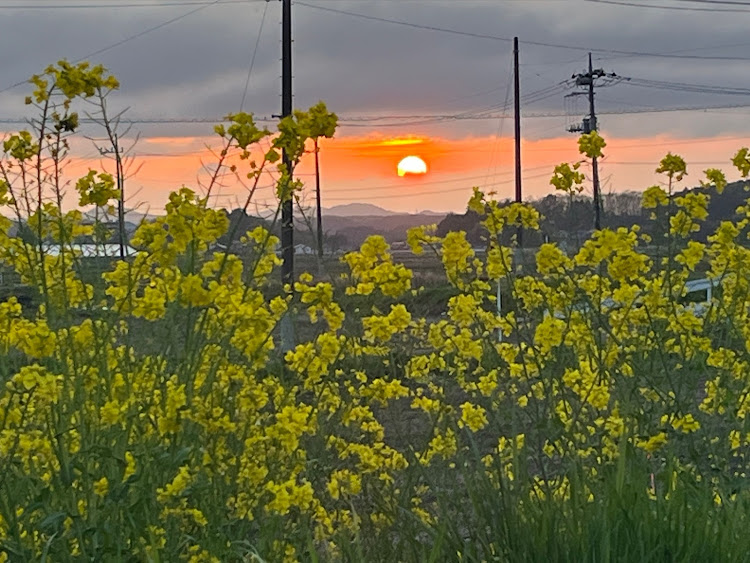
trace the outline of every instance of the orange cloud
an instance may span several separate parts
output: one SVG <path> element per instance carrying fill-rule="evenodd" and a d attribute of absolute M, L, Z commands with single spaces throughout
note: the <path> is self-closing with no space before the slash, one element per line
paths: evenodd
<path fill-rule="evenodd" d="M 370 202 L 399 212 L 423 209 L 463 211 L 474 186 L 496 192 L 498 198 L 512 198 L 514 193 L 514 147 L 511 138 L 477 137 L 454 139 L 431 137 L 389 136 L 375 133 L 367 136 L 350 136 L 321 140 L 320 164 L 324 206 L 357 201 Z M 600 174 L 604 191 L 640 190 L 661 180 L 654 171 L 659 161 L 669 149 L 687 159 L 689 173 L 684 183 L 688 186 L 697 185 L 705 168 L 722 167 L 731 179 L 737 177 L 728 161 L 742 142 L 736 138 L 676 139 L 663 136 L 641 139 L 607 138 L 606 157 L 601 161 Z M 199 181 L 206 183 L 210 173 L 201 166 L 215 163 L 217 158 L 201 145 L 216 142 L 213 138 L 192 138 L 190 143 L 168 137 L 150 138 L 133 163 L 140 168 L 136 176 L 128 180 L 126 192 L 138 202 L 144 202 L 154 209 L 161 209 L 169 193 L 183 185 L 198 189 Z M 570 136 L 533 141 L 524 140 L 522 145 L 523 185 L 525 198 L 538 198 L 553 192 L 549 179 L 556 164 L 578 160 L 576 137 Z M 223 177 L 214 191 L 217 205 L 232 207 L 247 197 L 247 188 L 231 177 Z M 409 155 L 419 156 L 428 166 L 428 174 L 397 176 L 398 161 Z M 296 173 L 307 184 L 305 197 L 309 202 L 314 189 L 314 159 L 309 155 L 304 157 Z M 273 205 L 273 174 L 262 177 L 255 199 L 261 204 Z M 89 166 L 98 167 L 97 161 L 74 160 L 68 173 L 85 174 Z M 248 170 L 246 162 L 237 162 L 239 171 Z M 161 146 L 158 152 L 151 152 L 155 144 Z M 260 150 L 253 158 L 262 157 Z"/>
<path fill-rule="evenodd" d="M 378 142 L 379 146 L 396 146 L 415 145 L 422 144 L 426 141 L 421 138 L 395 138 L 393 139 L 388 139 Z"/>

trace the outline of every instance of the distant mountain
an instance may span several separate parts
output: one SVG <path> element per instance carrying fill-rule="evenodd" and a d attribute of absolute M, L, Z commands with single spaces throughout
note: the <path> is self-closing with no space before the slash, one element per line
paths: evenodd
<path fill-rule="evenodd" d="M 165 214 L 165 212 L 158 214 L 145 213 L 133 210 L 125 212 L 125 220 L 139 225 L 143 221 L 150 222 L 161 216 Z"/>
<path fill-rule="evenodd" d="M 399 214 L 371 204 L 363 203 L 350 203 L 352 204 L 339 205 L 323 210 L 323 216 L 354 217 L 381 217 L 397 215 Z"/>

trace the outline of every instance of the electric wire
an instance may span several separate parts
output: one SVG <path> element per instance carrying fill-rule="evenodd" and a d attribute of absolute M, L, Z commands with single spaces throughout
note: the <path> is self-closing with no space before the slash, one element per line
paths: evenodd
<path fill-rule="evenodd" d="M 202 5 L 147 29 L 118 41 L 112 44 L 91 52 L 76 60 L 75 62 L 80 62 L 108 51 L 153 32 L 179 21 L 208 8 L 216 5 L 223 0 L 213 0 L 210 2 Z"/>
<path fill-rule="evenodd" d="M 91 53 L 75 62 L 95 56 L 152 32 L 191 15 L 199 11 L 218 4 L 230 4 L 249 3 L 249 0 L 214 0 L 210 2 L 164 2 L 157 4 L 112 4 L 111 7 L 160 6 L 199 6 L 194 9 L 146 30 Z M 633 78 L 628 80 L 631 85 L 642 87 L 694 93 L 737 95 L 741 96 L 750 95 L 750 89 L 693 84 Z M 509 106 L 508 101 L 510 84 L 508 81 L 505 100 L 502 106 L 497 105 L 478 110 L 470 110 L 456 114 L 432 116 L 413 116 L 425 118 L 421 123 L 426 123 L 433 119 L 439 121 L 466 119 L 481 119 L 496 118 L 500 120 L 499 126 L 501 138 L 504 119 L 509 115 L 493 113 L 499 110 L 506 111 Z M 333 11 L 381 21 L 436 31 L 460 34 L 480 38 L 506 41 L 510 39 L 403 22 L 337 10 L 328 8 L 327 11 Z M 604 111 L 599 113 L 606 114 L 647 113 L 669 111 L 685 111 L 750 107 L 750 104 L 744 105 L 690 107 L 684 108 L 636 108 L 630 111 Z M 523 103 L 533 103 L 544 100 L 556 95 L 569 84 L 562 82 L 522 97 Z M 244 106 L 256 57 L 266 15 L 268 2 L 266 1 L 248 72 L 242 97 L 241 108 Z M 192 123 L 217 122 L 222 120 L 206 118 L 170 118 L 168 122 L 155 118 L 148 118 L 144 120 L 122 120 L 131 123 Z M 366 124 L 371 127 L 373 122 L 391 119 L 403 119 L 404 116 L 352 117 L 348 122 L 342 119 L 342 123 L 351 125 Z M 370 196 L 374 199 L 401 197 L 410 197 L 466 190 L 461 188 L 431 192 L 424 192 L 412 194 L 400 194 L 396 196 Z M 598 49 L 590 49 L 598 52 L 627 53 L 631 56 L 669 56 L 669 54 L 643 53 Z M 609 161 L 608 164 L 627 165 L 654 165 L 648 162 L 625 162 Z M 541 43 L 527 42 L 533 44 L 553 47 L 583 50 L 583 48 Z M 368 189 L 403 189 L 403 185 L 394 185 Z M 526 117 L 555 117 L 560 115 L 548 113 L 535 115 L 531 114 Z M 625 4 L 608 0 L 587 0 L 592 2 Z M 453 183 L 468 179 L 464 178 L 433 183 Z M 326 9 L 301 2 L 296 3 L 311 8 Z M 404 122 L 391 124 L 386 123 L 381 126 L 404 126 Z M 695 0 L 686 0 L 706 4 L 719 4 L 716 2 L 699 2 Z M 0 91 L 1 92 L 25 83 L 22 82 Z M 714 162 L 696 162 L 693 164 L 713 164 Z M 67 7 L 86 7 L 86 5 L 68 5 Z M 532 179 L 544 176 L 544 174 L 528 177 Z M 750 6 L 750 4 L 733 2 L 740 5 Z M 275 118 L 260 118 L 270 121 Z M 0 122 L 9 123 L 9 120 L 0 120 Z M 11 7 L 0 5 L 0 9 Z M 495 88 L 486 93 L 499 90 Z M 748 60 L 736 58 L 732 60 Z M 627 80 L 619 76 L 619 80 Z M 334 190 L 333 192 L 350 190 Z M 646 146 L 641 143 L 636 146 Z M 485 175 L 485 184 L 488 179 Z M 341 199 L 331 198 L 335 201 Z M 498 184 L 494 182 L 488 185 Z"/>
<path fill-rule="evenodd" d="M 461 182 L 477 180 L 483 180 L 485 184 L 488 183 L 486 179 L 486 175 L 479 175 L 477 176 L 466 176 L 445 180 L 441 180 L 421 182 L 418 187 Z M 405 186 L 402 182 L 397 184 L 390 184 L 378 186 L 366 186 L 366 189 L 376 191 L 396 190 L 403 191 Z M 550 170 L 550 174 L 555 165 L 551 164 L 546 164 L 524 169 L 522 173 L 532 172 L 546 169 Z M 338 189 L 332 187 L 328 192 L 348 193 L 352 191 L 351 188 Z M 513 171 L 508 171 L 501 174 L 512 177 Z"/>
<path fill-rule="evenodd" d="M 746 1 L 738 0 L 672 0 L 676 2 L 687 3 L 700 4 L 715 5 L 727 5 L 750 6 L 750 2 Z"/>
<path fill-rule="evenodd" d="M 455 114 L 414 116 L 410 115 L 398 116 L 388 116 L 388 120 L 402 120 L 391 122 L 381 122 L 382 116 L 352 116 L 340 115 L 339 125 L 350 127 L 362 127 L 371 128 L 374 124 L 378 127 L 402 127 L 423 124 L 442 124 L 454 121 L 465 121 L 498 119 L 502 117 L 510 117 L 510 114 L 498 113 L 480 113 L 478 114 L 457 115 Z M 608 115 L 618 115 L 701 111 L 725 109 L 738 109 L 750 107 L 750 103 L 738 103 L 736 104 L 699 105 L 688 105 L 662 108 L 652 107 L 638 107 L 597 110 L 597 114 Z M 131 118 L 121 118 L 120 123 L 128 125 L 175 125 L 198 124 L 217 124 L 226 120 L 222 117 L 133 117 Z M 540 119 L 566 117 L 567 113 L 558 111 L 534 112 L 524 113 L 524 119 Z M 0 124 L 6 124 L 11 125 L 28 123 L 28 119 L 14 117 L 0 118 Z M 261 123 L 274 123 L 279 120 L 273 117 L 259 116 L 254 119 Z M 80 118 L 80 123 L 95 123 L 86 118 Z"/>
<path fill-rule="evenodd" d="M 264 6 L 257 36 L 253 50 L 251 59 L 247 74 L 240 106 L 240 112 L 243 111 L 250 83 L 251 77 L 254 67 L 262 34 L 268 6 L 268 2 L 266 2 Z"/>
<path fill-rule="evenodd" d="M 74 62 L 78 63 L 108 51 L 172 24 L 177 22 L 205 9 L 216 5 L 225 0 L 213 0 L 203 4 L 178 16 L 171 18 L 156 25 L 124 38 L 116 42 L 96 50 L 77 59 Z M 28 80 L 24 80 L 15 83 L 0 90 L 0 94 L 28 83 Z"/>
<path fill-rule="evenodd" d="M 634 7 L 652 9 L 657 9 L 674 11 L 697 12 L 726 13 L 750 13 L 749 9 L 727 8 L 707 8 L 680 6 L 674 6 L 659 4 L 645 4 L 622 0 L 583 0 L 590 3 L 628 7 Z M 743 6 L 750 6 L 749 4 L 739 4 Z"/>
<path fill-rule="evenodd" d="M 495 141 L 492 145 L 492 150 L 488 164 L 486 177 L 484 181 L 487 183 L 490 179 L 490 178 L 495 176 L 500 162 L 499 154 L 497 158 L 497 162 L 495 164 L 496 152 L 499 152 L 499 147 L 502 140 L 502 136 L 505 119 L 505 114 L 499 118 L 499 121 Z M 505 97 L 503 105 L 504 110 L 509 107 L 509 103 L 511 86 L 511 78 L 513 74 L 513 62 L 511 61 L 506 82 L 506 88 Z M 492 168 L 492 175 L 489 173 Z M 493 168 L 493 163 L 496 166 Z"/>
<path fill-rule="evenodd" d="M 295 5 L 326 12 L 335 13 L 381 23 L 385 23 L 419 29 L 501 42 L 512 42 L 513 38 L 487 34 L 477 33 L 454 29 L 416 23 L 402 20 L 398 20 L 333 8 L 320 6 L 300 1 L 296 1 Z M 544 47 L 601 53 L 636 56 L 683 59 L 714 60 L 729 60 L 748 61 L 750 57 L 714 56 L 683 55 L 675 54 L 632 51 L 576 46 L 537 41 L 521 40 L 521 44 L 540 46 Z"/>
<path fill-rule="evenodd" d="M 736 95 L 743 96 L 750 95 L 750 88 L 734 87 L 676 82 L 638 78 L 623 78 L 623 82 L 627 85 L 650 88 L 676 91 L 690 93 L 701 93 L 717 95 Z"/>
<path fill-rule="evenodd" d="M 458 188 L 454 188 L 443 190 L 422 192 L 416 191 L 413 193 L 403 193 L 391 195 L 368 195 L 362 200 L 385 199 L 397 199 L 413 197 L 418 197 L 428 195 L 436 195 L 464 191 L 470 191 L 473 187 L 484 188 L 505 186 L 513 183 L 513 179 L 500 182 L 491 183 L 486 185 L 474 186 L 466 186 Z M 547 176 L 547 172 L 535 175 L 524 177 L 525 180 L 529 180 L 541 178 Z M 326 198 L 330 201 L 351 201 L 351 198 Z M 366 189 L 371 190 L 368 186 Z"/>
<path fill-rule="evenodd" d="M 157 8 L 181 6 L 208 6 L 214 3 L 210 0 L 204 0 L 200 1 L 172 1 L 149 3 L 119 2 L 109 2 L 105 4 L 84 3 L 78 4 L 64 4 L 60 3 L 50 4 L 0 4 L 0 10 L 4 9 L 13 10 L 32 10 L 77 9 L 104 9 L 127 8 Z M 252 0 L 219 0 L 218 4 L 248 4 Z"/>

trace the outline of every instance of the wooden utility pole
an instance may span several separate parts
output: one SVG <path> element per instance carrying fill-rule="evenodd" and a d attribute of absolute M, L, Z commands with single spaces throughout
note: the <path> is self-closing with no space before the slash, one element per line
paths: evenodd
<path fill-rule="evenodd" d="M 282 96 L 281 119 L 292 115 L 293 100 L 292 77 L 292 9 L 291 0 L 282 0 Z M 294 270 L 294 249 L 293 200 L 290 193 L 289 197 L 281 203 L 281 232 L 282 264 L 281 272 L 283 285 L 289 287 L 289 291 L 293 292 Z M 293 348 L 295 344 L 294 327 L 292 316 L 288 313 L 281 319 L 281 341 L 282 351 L 287 351 Z M 282 159 L 288 173 L 288 182 L 292 182 L 292 164 L 287 151 L 283 151 Z M 282 193 L 287 193 L 291 186 L 283 186 Z"/>
<path fill-rule="evenodd" d="M 105 149 L 99 148 L 100 155 L 104 155 L 113 154 L 115 159 L 116 171 L 115 175 L 117 188 L 119 192 L 117 214 L 118 212 L 118 235 L 119 255 L 122 260 L 126 257 L 126 248 L 127 239 L 125 231 L 125 219 L 124 210 L 125 206 L 124 185 L 124 170 L 121 151 L 117 134 L 108 129 L 112 145 L 112 149 Z"/>
<path fill-rule="evenodd" d="M 115 144 L 114 148 L 116 164 L 116 170 L 117 186 L 119 194 L 118 201 L 118 227 L 119 249 L 120 258 L 124 259 L 126 255 L 125 249 L 126 241 L 124 208 L 125 204 L 124 187 L 124 173 L 118 137 L 115 134 L 114 139 Z"/>
<path fill-rule="evenodd" d="M 589 104 L 589 113 L 588 117 L 584 118 L 582 125 L 575 125 L 568 128 L 568 132 L 581 132 L 588 134 L 598 129 L 594 100 L 595 94 L 594 90 L 596 79 L 604 77 L 615 78 L 618 76 L 614 73 L 605 73 L 603 69 L 593 69 L 591 52 L 588 56 L 588 72 L 576 74 L 572 76 L 576 81 L 577 86 L 586 86 Z M 601 205 L 600 184 L 597 157 L 592 157 L 592 166 L 593 195 L 594 211 L 594 226 L 596 230 L 601 230 L 601 216 L 602 212 Z M 583 93 L 580 92 L 568 95 L 571 96 Z"/>
<path fill-rule="evenodd" d="M 320 183 L 319 154 L 319 147 L 318 138 L 314 138 L 315 170 L 316 194 L 317 216 L 317 241 L 319 262 L 319 266 L 322 267 L 323 253 L 323 238 L 322 215 L 321 190 Z"/>
<path fill-rule="evenodd" d="M 515 199 L 516 203 L 522 203 L 521 139 L 520 90 L 519 51 L 518 41 L 518 37 L 514 37 L 514 96 L 515 140 Z M 518 227 L 518 245 L 522 247 L 522 226 Z"/>
<path fill-rule="evenodd" d="M 597 158 L 595 155 L 592 159 L 593 193 L 593 197 L 595 217 L 595 230 L 601 230 L 601 200 Z M 589 119 L 590 131 L 597 131 L 597 124 L 595 111 L 594 94 L 594 72 L 592 66 L 592 57 L 590 52 L 588 58 L 588 78 Z"/>

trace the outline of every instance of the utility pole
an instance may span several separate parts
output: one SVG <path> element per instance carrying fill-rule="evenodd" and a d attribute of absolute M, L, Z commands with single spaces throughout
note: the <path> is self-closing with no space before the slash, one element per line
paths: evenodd
<path fill-rule="evenodd" d="M 126 244 L 125 223 L 124 209 L 125 205 L 124 186 L 124 171 L 121 152 L 117 133 L 111 135 L 112 149 L 98 149 L 102 156 L 112 154 L 114 155 L 116 167 L 116 183 L 119 194 L 118 201 L 118 233 L 119 255 L 122 260 L 126 255 L 125 248 Z"/>
<path fill-rule="evenodd" d="M 118 228 L 119 248 L 120 258 L 124 259 L 126 255 L 125 248 L 125 225 L 124 208 L 125 204 L 124 187 L 124 173 L 119 143 L 117 136 L 115 134 L 115 153 L 117 177 L 117 185 L 119 194 L 118 203 Z"/>
<path fill-rule="evenodd" d="M 596 79 L 605 77 L 614 78 L 618 76 L 614 73 L 605 73 L 603 69 L 593 69 L 591 52 L 588 56 L 588 72 L 576 74 L 572 76 L 576 81 L 577 86 L 586 86 L 589 104 L 589 116 L 583 119 L 583 123 L 579 125 L 575 125 L 568 128 L 568 132 L 582 132 L 588 134 L 598 130 L 598 126 L 595 112 L 594 91 Z M 596 230 L 600 230 L 601 226 L 601 205 L 600 184 L 597 157 L 592 157 L 593 198 L 595 217 L 594 225 Z M 582 94 L 584 92 L 579 92 L 568 95 L 570 96 Z"/>
<path fill-rule="evenodd" d="M 513 49 L 514 75 L 514 125 L 515 147 L 515 203 L 522 203 L 521 150 L 521 133 L 520 92 L 519 39 L 514 36 Z M 523 265 L 523 255 L 522 251 L 523 241 L 523 228 L 519 224 L 517 232 L 517 239 L 518 247 L 516 250 L 516 259 L 519 266 Z M 497 317 L 502 316 L 502 302 L 501 277 L 497 281 L 497 291 L 496 295 L 497 311 Z M 498 328 L 498 342 L 503 342 L 503 332 L 501 328 Z"/>
<path fill-rule="evenodd" d="M 316 193 L 317 215 L 317 240 L 319 263 L 319 267 L 322 268 L 323 253 L 323 238 L 322 215 L 322 208 L 321 197 L 320 180 L 319 157 L 319 148 L 318 139 L 314 137 L 315 171 Z"/>
<path fill-rule="evenodd" d="M 521 134 L 520 93 L 519 47 L 518 44 L 518 37 L 514 37 L 514 100 L 515 134 L 515 199 L 516 203 L 522 203 L 521 155 Z M 518 227 L 518 246 L 522 247 L 522 226 Z"/>
<path fill-rule="evenodd" d="M 597 156 L 592 157 L 592 169 L 594 196 L 595 218 L 595 229 L 600 231 L 601 225 L 601 200 Z M 589 52 L 588 61 L 588 88 L 589 110 L 589 122 L 591 131 L 597 131 L 597 124 L 595 111 L 594 94 L 594 75 L 592 65 L 592 56 Z M 598 69 L 602 74 L 604 70 Z"/>
<path fill-rule="evenodd" d="M 282 96 L 281 119 L 292 115 L 293 100 L 292 77 L 292 9 L 291 0 L 281 0 L 282 4 Z M 282 201 L 281 236 L 282 258 L 282 285 L 291 287 L 289 292 L 293 292 L 294 270 L 294 248 L 293 201 L 290 196 L 286 201 Z M 292 316 L 288 311 L 281 320 L 281 345 L 284 352 L 292 349 L 295 344 L 294 326 Z M 292 164 L 287 152 L 283 151 L 282 160 L 288 171 L 288 181 L 292 182 Z M 288 185 L 282 192 L 288 191 Z"/>

